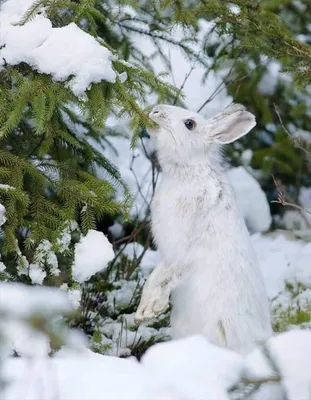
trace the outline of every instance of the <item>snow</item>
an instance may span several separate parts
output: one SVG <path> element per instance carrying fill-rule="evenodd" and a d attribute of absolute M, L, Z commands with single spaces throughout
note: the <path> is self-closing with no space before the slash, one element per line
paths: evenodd
<path fill-rule="evenodd" d="M 297 400 L 310 398 L 311 377 L 311 363 L 310 359 L 311 353 L 311 332 L 307 331 L 299 331 L 293 330 L 293 331 L 271 338 L 268 342 L 268 349 L 272 359 L 273 359 L 282 377 L 283 387 L 285 388 L 288 400 Z"/>
<path fill-rule="evenodd" d="M 264 57 L 262 57 L 262 63 L 264 60 L 267 62 L 266 66 L 267 70 L 266 72 L 261 79 L 258 85 L 258 88 L 260 92 L 264 95 L 272 95 L 275 91 L 276 85 L 277 85 L 280 74 L 282 67 L 280 63 L 276 61 L 269 61 Z"/>
<path fill-rule="evenodd" d="M 154 56 L 155 51 L 157 50 L 155 46 L 148 36 L 133 33 L 131 38 L 133 42 L 145 55 L 147 60 L 152 57 L 152 66 L 156 74 L 158 74 L 164 71 L 169 72 L 168 76 L 162 79 L 174 85 L 179 88 L 183 86 L 183 93 L 185 96 L 183 100 L 186 106 L 193 111 L 198 111 L 206 100 L 212 96 L 219 84 L 222 87 L 217 92 L 216 100 L 208 102 L 201 110 L 202 114 L 209 117 L 220 111 L 231 103 L 232 99 L 226 92 L 224 85 L 221 85 L 222 79 L 220 75 L 211 71 L 205 80 L 206 67 L 197 62 L 189 61 L 182 50 L 176 47 L 161 43 L 162 54 L 166 55 L 171 65 L 171 70 L 170 72 L 160 56 Z M 212 31 L 215 25 L 213 21 L 207 21 L 202 19 L 198 21 L 199 25 L 199 30 L 198 39 L 195 44 L 189 45 L 195 53 L 199 54 L 201 50 L 200 46 L 205 35 L 209 34 L 209 43 L 212 43 L 215 38 L 219 41 L 219 37 Z M 177 42 L 184 38 L 184 32 L 182 27 L 174 26 L 170 32 L 170 36 Z M 212 65 L 213 59 L 209 59 L 205 58 L 207 64 Z M 155 102 L 154 97 L 149 102 Z M 226 41 L 225 34 L 222 39 Z"/>
<path fill-rule="evenodd" d="M 72 269 L 72 277 L 78 282 L 82 283 L 90 279 L 95 274 L 105 269 L 107 265 L 114 257 L 114 252 L 111 244 L 102 232 L 93 230 L 89 230 L 85 236 L 81 238 L 79 242 L 75 246 L 75 257 Z"/>
<path fill-rule="evenodd" d="M 272 221 L 269 205 L 265 194 L 257 181 L 245 168 L 241 166 L 242 167 L 232 168 L 226 172 L 235 193 L 239 209 L 240 209 L 246 221 L 246 223 L 251 232 L 264 232 L 268 230 Z"/>
<path fill-rule="evenodd" d="M 80 305 L 82 294 L 81 290 L 79 289 L 68 289 L 67 294 L 70 301 L 74 309 L 77 309 Z"/>
<path fill-rule="evenodd" d="M 311 370 L 310 366 L 311 346 L 311 331 L 303 331 L 293 330 L 291 331 L 277 335 L 269 339 L 265 346 L 266 350 L 265 353 L 261 347 L 257 348 L 246 357 L 245 378 L 252 380 L 262 379 L 275 376 L 280 373 L 282 381 L 282 385 L 286 392 L 286 399 L 291 400 L 310 399 Z M 280 390 L 277 397 L 271 396 L 263 398 L 259 396 L 255 398 L 280 400 L 284 398 Z"/>
<path fill-rule="evenodd" d="M 6 221 L 5 211 L 6 211 L 4 206 L 1 203 L 0 206 L 0 228 Z"/>
<path fill-rule="evenodd" d="M 57 276 L 61 273 L 58 267 L 58 262 L 57 257 L 55 253 L 52 249 L 52 244 L 47 240 L 42 240 L 40 244 L 37 247 L 34 256 L 34 262 L 28 266 L 28 262 L 25 257 L 25 263 L 26 263 L 25 267 L 29 268 L 29 276 L 32 280 L 32 282 L 38 284 L 42 284 L 43 280 L 46 275 L 45 269 L 47 264 L 49 268 L 49 274 L 52 275 Z M 26 273 L 26 271 L 21 271 L 21 273 Z"/>
<path fill-rule="evenodd" d="M 241 154 L 241 162 L 245 165 L 249 165 L 253 157 L 253 151 L 251 149 L 248 149 L 244 150 Z"/>
<path fill-rule="evenodd" d="M 124 230 L 123 225 L 116 221 L 114 221 L 113 225 L 108 228 L 108 229 L 111 233 L 115 239 L 117 239 L 123 236 L 124 232 Z"/>
<path fill-rule="evenodd" d="M 289 207 L 284 213 L 282 217 L 281 222 L 284 227 L 289 230 L 311 230 L 311 187 L 301 187 L 299 192 L 298 201 L 298 205 L 302 207 L 302 209 L 298 209 L 294 207 Z"/>
<path fill-rule="evenodd" d="M 105 147 L 104 155 L 115 165 L 117 165 L 122 178 L 128 186 L 133 197 L 133 206 L 129 213 L 133 216 L 137 216 L 143 220 L 150 205 L 153 193 L 152 182 L 152 167 L 151 163 L 146 156 L 145 151 L 140 143 L 133 149 L 130 148 L 129 141 L 129 134 L 125 136 L 115 136 L 106 138 L 110 145 L 103 143 Z M 122 126 L 110 117 L 107 122 L 108 126 L 116 131 L 123 132 L 129 129 L 127 121 L 124 121 Z M 119 187 L 116 194 L 117 200 L 124 200 L 124 191 Z M 101 146 L 93 140 L 91 143 L 97 150 L 102 151 Z M 98 176 L 104 179 L 107 177 L 98 170 Z M 143 142 L 147 144 L 151 140 L 147 140 Z"/>
<path fill-rule="evenodd" d="M 32 283 L 42 285 L 43 281 L 46 276 L 46 272 L 41 269 L 37 264 L 30 264 L 29 269 L 29 276 L 32 282 Z"/>
<path fill-rule="evenodd" d="M 4 59 L 8 65 L 16 65 L 22 62 L 28 63 L 33 68 L 42 73 L 50 74 L 55 81 L 63 81 L 69 79 L 67 84 L 76 96 L 82 96 L 91 84 L 102 81 L 115 82 L 117 75 L 112 66 L 113 55 L 110 51 L 99 43 L 96 39 L 79 28 L 76 24 L 72 23 L 64 27 L 54 29 L 50 20 L 43 15 L 37 15 L 24 25 L 12 25 L 20 20 L 25 12 L 35 2 L 27 0 L 24 4 L 19 0 L 8 0 L 1 6 L 0 21 L 1 32 L 0 39 L 0 71 L 4 64 Z"/>
<path fill-rule="evenodd" d="M 305 243 L 304 241 L 292 240 L 281 234 L 275 236 L 255 234 L 251 237 L 253 245 L 257 254 L 266 285 L 269 297 L 272 299 L 284 290 L 285 281 L 293 280 L 297 280 L 307 286 L 311 286 L 311 271 L 309 267 L 310 263 L 311 247 L 311 243 Z"/>
<path fill-rule="evenodd" d="M 3 190 L 13 190 L 16 189 L 12 186 L 5 184 L 0 184 L 0 189 Z"/>
<path fill-rule="evenodd" d="M 233 352 L 226 349 L 222 349 L 211 344 L 204 338 L 200 336 L 195 336 L 184 339 L 158 344 L 150 348 L 145 354 L 142 359 L 142 363 L 152 374 L 156 378 L 165 383 L 169 382 L 179 393 L 179 398 L 207 399 L 228 400 L 227 390 L 239 381 L 244 366 L 243 357 Z"/>
<path fill-rule="evenodd" d="M 311 347 L 311 333 L 307 331 L 292 331 L 274 336 L 267 341 L 266 346 L 269 358 L 260 346 L 245 357 L 226 349 L 219 348 L 209 343 L 205 338 L 198 336 L 157 344 L 147 350 L 140 363 L 133 358 L 123 359 L 101 355 L 82 348 L 77 351 L 63 348 L 53 358 L 7 359 L 3 371 L 3 377 L 9 382 L 2 396 L 7 400 L 16 400 L 22 397 L 26 400 L 51 400 L 52 398 L 77 400 L 89 398 L 93 400 L 100 399 L 136 400 L 145 399 L 178 400 L 182 399 L 193 400 L 197 399 L 230 400 L 228 391 L 243 379 L 252 380 L 272 378 L 276 376 L 281 378 L 283 387 L 289 400 L 309 399 L 309 389 L 311 381 L 310 365 Z M 283 398 L 279 384 L 276 383 L 278 391 L 271 392 L 271 386 L 268 387 L 268 397 L 254 397 L 258 399 L 272 399 L 277 400 Z M 278 371 L 273 371 L 272 359 Z M 270 395 L 274 392 L 280 396 Z"/>
<path fill-rule="evenodd" d="M 36 286 L 38 287 L 27 286 L 22 284 L 12 283 L 0 283 L 0 311 L 16 317 L 25 318 L 29 317 L 33 314 L 46 316 L 58 313 L 64 313 L 71 312 L 72 308 L 69 302 L 66 294 L 53 288 Z"/>
<path fill-rule="evenodd" d="M 1 356 L 12 354 L 13 350 L 23 357 L 45 357 L 51 352 L 51 338 L 58 343 L 62 343 L 71 348 L 79 348 L 86 345 L 85 337 L 80 332 L 73 329 L 70 330 L 65 324 L 63 316 L 71 314 L 74 311 L 66 293 L 56 288 L 26 285 L 19 283 L 0 283 L 0 324 L 1 340 L 0 344 Z"/>
<path fill-rule="evenodd" d="M 18 400 L 22 398 L 26 400 L 51 400 L 55 398 L 62 400 L 83 400 L 88 399 L 97 400 L 166 400 L 173 399 L 168 390 L 161 388 L 148 372 L 138 363 L 132 360 L 127 360 L 99 355 L 94 353 L 80 355 L 68 357 L 56 358 L 51 360 L 43 359 L 28 362 L 24 360 L 11 360 L 6 364 L 5 379 L 16 378 L 14 383 L 4 394 L 5 400 Z"/>
<path fill-rule="evenodd" d="M 300 129 L 296 129 L 292 134 L 293 138 L 298 140 L 301 141 L 306 144 L 309 145 L 311 144 L 311 133 L 307 131 Z"/>
<path fill-rule="evenodd" d="M 50 349 L 48 339 L 43 332 L 37 332 L 32 328 L 26 326 L 21 320 L 34 315 L 40 315 L 48 321 L 57 313 L 68 312 L 72 310 L 66 294 L 53 288 L 31 287 L 20 284 L 1 284 L 0 295 L 1 331 L 24 357 L 20 358 L 3 357 L 1 375 L 7 382 L 1 397 L 6 400 L 16 400 L 22 398 L 26 400 L 50 400 L 56 397 L 60 400 L 107 399 L 127 400 L 132 399 L 191 400 L 207 398 L 213 400 L 228 400 L 232 398 L 227 392 L 243 379 L 253 380 L 269 378 L 280 375 L 289 400 L 298 400 L 308 398 L 311 381 L 310 365 L 311 349 L 311 331 L 292 331 L 276 335 L 269 339 L 265 346 L 270 357 L 268 358 L 261 345 L 245 357 L 230 350 L 216 347 L 201 336 L 196 336 L 157 344 L 148 349 L 139 364 L 134 358 L 123 359 L 96 354 L 85 348 L 86 344 L 77 333 L 70 342 L 77 345 L 73 348 L 65 346 L 51 358 L 46 357 Z M 260 389 L 254 399 L 282 399 L 279 383 L 265 387 L 267 397 L 258 396 L 265 391 Z M 119 328 L 115 322 L 105 327 L 116 344 Z M 132 342 L 140 338 L 130 331 L 126 341 Z M 256 235 L 258 241 L 261 236 Z"/>
<path fill-rule="evenodd" d="M 151 249 L 150 248 L 146 249 L 140 244 L 136 242 L 132 242 L 127 244 L 122 253 L 127 256 L 131 260 L 139 259 L 142 255 L 144 251 L 145 252 L 141 260 L 140 267 L 142 271 L 145 276 L 149 274 L 154 267 L 160 262 L 160 255 L 158 252 Z"/>
<path fill-rule="evenodd" d="M 71 232 L 75 230 L 78 230 L 78 225 L 76 221 L 71 221 L 66 223 L 66 225 L 60 236 L 57 240 L 58 249 L 57 247 L 58 252 L 63 253 L 67 251 L 71 242 Z"/>

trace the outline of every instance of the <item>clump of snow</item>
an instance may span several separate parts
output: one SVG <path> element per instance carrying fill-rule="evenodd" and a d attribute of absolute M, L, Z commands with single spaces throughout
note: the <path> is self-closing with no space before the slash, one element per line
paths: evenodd
<path fill-rule="evenodd" d="M 111 233 L 115 239 L 117 239 L 123 236 L 124 232 L 124 230 L 123 225 L 116 221 L 114 221 L 114 224 L 107 229 L 111 232 Z"/>
<path fill-rule="evenodd" d="M 29 269 L 29 276 L 32 282 L 32 283 L 42 285 L 43 281 L 46 276 L 46 272 L 36 264 L 30 264 Z"/>
<path fill-rule="evenodd" d="M 269 205 L 265 194 L 259 184 L 245 168 L 241 166 L 242 167 L 232 168 L 227 171 L 227 175 L 234 190 L 239 207 L 246 221 L 246 223 L 251 232 L 264 232 L 268 230 L 272 221 Z"/>
<path fill-rule="evenodd" d="M 81 302 L 82 294 L 81 289 L 78 288 L 78 289 L 69 288 L 68 286 L 69 285 L 65 283 L 60 286 L 60 289 L 65 291 L 67 293 L 69 300 L 71 303 L 74 309 L 80 308 L 79 307 Z"/>
<path fill-rule="evenodd" d="M 0 273 L 5 271 L 6 267 L 2 261 L 0 261 Z"/>
<path fill-rule="evenodd" d="M 265 95 L 270 95 L 274 93 L 278 80 L 280 73 L 282 67 L 280 63 L 275 61 L 269 61 L 266 66 L 267 70 L 262 77 L 258 85 L 258 88 L 261 93 Z"/>
<path fill-rule="evenodd" d="M 6 211 L 4 206 L 1 203 L 0 206 L 0 228 L 6 221 L 5 211 Z"/>
<path fill-rule="evenodd" d="M 61 273 L 58 267 L 58 262 L 57 257 L 55 253 L 52 249 L 52 244 L 47 240 L 42 240 L 38 246 L 35 252 L 34 257 L 34 262 L 28 266 L 27 264 L 27 268 L 29 268 L 29 276 L 32 280 L 33 283 L 41 284 L 46 276 L 45 268 L 47 264 L 49 268 L 49 274 L 52 275 L 57 276 Z M 28 262 L 25 257 L 25 262 L 29 263 Z"/>
<path fill-rule="evenodd" d="M 21 18 L 24 12 L 32 6 L 35 0 L 23 3 L 19 0 L 8 0 L 1 6 L 0 21 L 1 32 L 0 39 L 0 69 L 4 67 L 4 59 L 8 65 L 16 65 L 22 62 L 28 63 L 33 68 L 42 73 L 51 74 L 54 80 L 61 81 L 69 79 L 68 85 L 75 95 L 80 96 L 94 83 L 102 81 L 115 82 L 117 75 L 112 66 L 113 54 L 93 37 L 85 32 L 73 23 L 61 28 L 53 28 L 51 21 L 43 15 L 37 15 L 30 21 L 23 25 L 15 25 Z"/>
<path fill-rule="evenodd" d="M 69 289 L 67 293 L 68 295 L 68 297 L 71 303 L 75 310 L 76 309 L 80 306 L 80 304 L 82 295 L 81 290 L 77 289 Z"/>
<path fill-rule="evenodd" d="M 69 249 L 69 246 L 71 242 L 71 232 L 77 229 L 78 229 L 78 225 L 76 221 L 71 221 L 66 223 L 66 225 L 57 241 L 57 248 L 58 252 L 63 253 Z"/>
<path fill-rule="evenodd" d="M 114 252 L 111 244 L 102 232 L 93 230 L 89 230 L 85 236 L 81 238 L 79 242 L 75 246 L 75 257 L 72 269 L 72 277 L 78 282 L 82 283 L 90 279 L 95 274 L 105 269 L 107 265 L 114 257 Z"/>
<path fill-rule="evenodd" d="M 231 3 L 231 4 L 228 5 L 228 9 L 234 14 L 236 15 L 240 14 L 241 10 L 240 7 L 236 5 Z"/>
<path fill-rule="evenodd" d="M 243 151 L 241 155 L 241 162 L 245 165 L 249 165 L 252 159 L 253 155 L 253 151 L 251 149 L 247 149 Z"/>
<path fill-rule="evenodd" d="M 3 190 L 13 190 L 16 189 L 12 186 L 5 184 L 0 184 L 0 189 Z"/>

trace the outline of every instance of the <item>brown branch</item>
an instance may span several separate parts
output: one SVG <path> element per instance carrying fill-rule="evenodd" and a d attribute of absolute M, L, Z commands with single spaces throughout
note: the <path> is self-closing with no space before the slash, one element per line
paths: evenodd
<path fill-rule="evenodd" d="M 311 215 L 311 211 L 308 210 L 292 202 L 287 200 L 286 195 L 284 190 L 278 181 L 273 176 L 273 180 L 276 187 L 278 196 L 277 200 L 272 200 L 271 203 L 276 203 L 280 204 L 284 206 L 289 206 L 297 209 L 302 212 L 305 212 Z"/>

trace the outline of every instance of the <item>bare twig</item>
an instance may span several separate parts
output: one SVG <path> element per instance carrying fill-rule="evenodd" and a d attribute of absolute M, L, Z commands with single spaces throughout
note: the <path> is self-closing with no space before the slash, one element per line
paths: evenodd
<path fill-rule="evenodd" d="M 274 203 L 278 203 L 284 206 L 288 206 L 294 208 L 299 211 L 302 216 L 305 220 L 308 226 L 310 226 L 310 224 L 306 217 L 305 218 L 304 212 L 310 214 L 311 216 L 311 211 L 310 211 L 304 207 L 300 206 L 287 198 L 284 190 L 281 186 L 278 181 L 277 182 L 273 176 L 273 178 L 274 182 L 277 189 L 278 195 L 278 199 L 270 202 Z M 273 104 L 274 108 L 279 121 L 281 126 L 284 131 L 294 143 L 296 147 L 297 147 L 307 153 L 308 156 L 310 156 L 310 152 L 305 149 L 304 149 L 299 140 L 292 135 L 286 127 L 283 121 L 277 106 L 274 102 Z"/>
<path fill-rule="evenodd" d="M 196 59 L 192 64 L 190 69 L 188 73 L 186 74 L 184 79 L 182 83 L 174 100 L 173 105 L 176 105 L 178 99 L 180 94 L 182 91 L 186 83 L 195 67 L 196 63 Z"/>
<path fill-rule="evenodd" d="M 301 211 L 301 212 L 305 212 L 311 215 L 311 211 L 308 210 L 298 205 L 293 202 L 289 201 L 286 199 L 286 195 L 284 190 L 278 181 L 273 177 L 273 180 L 276 187 L 278 196 L 277 200 L 272 200 L 271 203 L 276 203 L 280 204 L 284 206 L 289 206 Z"/>

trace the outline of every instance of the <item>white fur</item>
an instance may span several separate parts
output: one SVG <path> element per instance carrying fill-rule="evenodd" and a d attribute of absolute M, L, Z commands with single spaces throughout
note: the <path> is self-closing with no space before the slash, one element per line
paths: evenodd
<path fill-rule="evenodd" d="M 256 124 L 254 116 L 239 105 L 233 105 L 210 120 L 205 120 L 202 116 L 178 107 L 161 105 L 154 108 L 150 116 L 160 127 L 151 133 L 158 153 L 159 161 L 163 172 L 161 182 L 156 191 L 152 204 L 152 230 L 162 261 L 154 270 L 146 283 L 136 317 L 137 321 L 151 318 L 164 311 L 168 307 L 169 297 L 172 293 L 172 307 L 171 323 L 173 338 L 179 338 L 201 333 L 214 343 L 244 353 L 249 351 L 259 342 L 266 340 L 272 333 L 268 301 L 263 281 L 244 221 L 238 211 L 233 191 L 222 169 L 219 143 L 229 143 L 249 132 Z M 184 121 L 190 118 L 197 124 L 191 131 L 186 128 Z"/>

